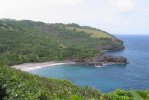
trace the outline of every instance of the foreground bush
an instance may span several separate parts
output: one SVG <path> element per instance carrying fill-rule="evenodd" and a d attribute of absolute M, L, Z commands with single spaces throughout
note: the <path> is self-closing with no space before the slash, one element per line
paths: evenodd
<path fill-rule="evenodd" d="M 70 82 L 66 80 L 55 79 L 40 77 L 36 75 L 28 74 L 30 73 L 23 72 L 13 69 L 5 67 L 0 67 L 0 99 L 9 100 L 149 100 L 149 92 L 148 90 L 144 91 L 126 91 L 119 89 L 118 89 L 113 92 L 107 93 L 108 94 L 101 93 L 98 91 L 94 89 L 88 87 L 84 87 L 82 88 L 73 84 Z"/>
<path fill-rule="evenodd" d="M 62 99 L 66 100 L 72 98 L 70 99 L 77 98 L 85 99 L 85 98 L 90 100 L 91 99 L 98 99 L 101 97 L 101 93 L 93 89 L 89 88 L 81 88 L 69 82 L 70 81 L 55 79 L 49 79 L 41 77 L 40 77 L 23 72 L 15 70 L 15 69 L 6 68 L 2 67 L 4 68 L 0 68 L 0 87 L 1 85 L 3 89 L 6 89 L 6 92 L 7 96 L 3 99 L 10 100 L 31 100 L 39 100 L 37 99 L 44 100 L 52 100 L 56 99 L 57 100 Z"/>

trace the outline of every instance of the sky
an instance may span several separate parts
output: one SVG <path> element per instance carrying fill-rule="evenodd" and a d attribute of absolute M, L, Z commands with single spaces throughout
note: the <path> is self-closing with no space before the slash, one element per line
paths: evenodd
<path fill-rule="evenodd" d="M 42 21 L 48 23 L 75 23 L 86 26 L 90 26 L 101 29 L 113 34 L 148 34 L 149 36 L 149 0 L 0 0 L 0 18 L 8 18 L 20 20 L 26 19 L 24 20 Z"/>

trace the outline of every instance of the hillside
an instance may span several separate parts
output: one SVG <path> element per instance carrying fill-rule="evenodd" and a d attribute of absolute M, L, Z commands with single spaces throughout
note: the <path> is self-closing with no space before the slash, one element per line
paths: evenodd
<path fill-rule="evenodd" d="M 113 92 L 105 94 L 98 91 L 92 88 L 86 87 L 81 87 L 77 86 L 70 82 L 66 80 L 54 79 L 41 77 L 24 72 L 8 67 L 7 66 L 21 63 L 30 62 L 56 61 L 60 60 L 77 59 L 91 59 L 103 53 L 103 50 L 119 50 L 124 49 L 123 42 L 112 35 L 104 31 L 86 26 L 80 26 L 76 24 L 48 24 L 41 22 L 35 22 L 27 20 L 20 21 L 5 19 L 0 20 L 0 100 L 42 100 L 147 100 L 149 99 L 148 95 L 149 91 L 126 91 L 118 89 Z"/>
<path fill-rule="evenodd" d="M 1 52 L 0 59 L 0 64 L 3 65 L 10 65 L 28 62 L 32 62 L 53 61 L 63 60 L 74 59 L 82 60 L 86 59 L 90 59 L 94 57 L 98 54 L 102 54 L 102 50 L 119 50 L 124 48 L 123 46 L 123 42 L 112 35 L 104 31 L 97 29 L 85 26 L 80 26 L 76 24 L 60 24 L 62 23 L 56 24 L 49 24 L 41 22 L 36 22 L 28 20 L 16 21 L 17 20 L 2 19 L 4 20 L 0 20 L 0 54 Z"/>

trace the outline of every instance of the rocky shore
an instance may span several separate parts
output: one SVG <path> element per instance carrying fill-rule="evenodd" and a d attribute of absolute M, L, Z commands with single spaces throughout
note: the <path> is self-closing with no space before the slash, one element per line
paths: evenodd
<path fill-rule="evenodd" d="M 56 65 L 71 64 L 78 64 L 76 63 L 81 64 L 85 64 L 89 66 L 101 66 L 105 65 L 120 64 L 126 64 L 128 63 L 126 58 L 125 58 L 121 56 L 122 57 L 117 57 L 106 55 L 98 55 L 98 56 L 92 59 L 85 60 L 81 59 L 83 60 L 77 59 L 71 59 L 70 61 L 70 59 L 66 61 L 54 61 L 48 62 L 32 63 L 27 63 L 16 65 L 11 66 L 9 67 L 13 68 L 23 71 L 28 71 L 26 72 L 33 70 L 42 68 L 47 67 L 48 67 Z"/>
<path fill-rule="evenodd" d="M 120 51 L 125 49 L 124 45 L 122 40 L 118 39 L 116 39 L 115 44 L 115 45 L 110 46 L 112 45 L 107 45 L 98 47 L 99 50 L 103 52 L 99 54 L 95 57 L 95 58 L 83 61 L 85 62 L 85 64 L 93 66 L 101 66 L 105 65 L 120 64 L 128 64 L 128 62 L 127 58 L 123 57 L 124 56 L 120 56 L 116 57 L 118 56 L 107 55 L 106 52 L 107 51 Z"/>
<path fill-rule="evenodd" d="M 101 55 L 103 56 L 98 56 L 93 59 L 89 60 L 88 59 L 85 63 L 88 65 L 93 66 L 101 66 L 106 65 L 119 64 L 127 64 L 128 63 L 127 58 L 126 58 L 122 56 L 117 57 L 109 55 Z"/>
<path fill-rule="evenodd" d="M 120 64 L 128 64 L 127 58 L 123 57 L 124 56 L 119 56 L 117 57 L 109 55 L 103 54 L 101 55 L 99 55 L 94 58 L 90 59 L 85 59 L 87 60 L 81 59 L 72 59 L 70 60 L 69 58 L 69 61 L 76 62 L 76 63 L 85 64 L 91 66 L 101 66 L 105 65 Z"/>

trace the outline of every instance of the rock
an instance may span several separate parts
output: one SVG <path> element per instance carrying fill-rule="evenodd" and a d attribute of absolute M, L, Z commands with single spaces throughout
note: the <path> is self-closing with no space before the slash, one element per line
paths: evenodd
<path fill-rule="evenodd" d="M 88 59 L 83 59 L 74 57 L 67 59 L 67 61 L 78 62 L 76 63 L 85 64 L 91 66 L 101 66 L 105 65 L 120 64 L 127 64 L 128 62 L 127 63 L 127 58 L 126 58 L 122 56 L 117 57 L 109 55 L 103 54 L 105 53 L 101 53 L 97 55 L 96 56 L 96 57 Z"/>
<path fill-rule="evenodd" d="M 116 37 L 114 42 L 113 40 L 114 44 L 115 45 L 108 43 L 110 44 L 102 45 L 101 45 L 97 47 L 99 50 L 103 50 L 114 51 L 118 51 L 126 49 L 125 48 L 123 44 L 123 41 L 119 39 L 116 39 Z"/>
<path fill-rule="evenodd" d="M 127 58 L 121 56 L 119 57 L 112 56 L 106 55 L 99 55 L 101 56 L 97 56 L 96 58 L 86 61 L 86 63 L 87 65 L 96 66 L 108 65 L 115 64 L 127 64 L 128 62 L 127 63 Z"/>

